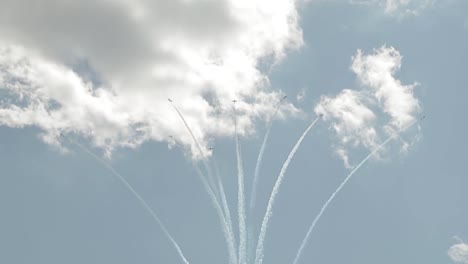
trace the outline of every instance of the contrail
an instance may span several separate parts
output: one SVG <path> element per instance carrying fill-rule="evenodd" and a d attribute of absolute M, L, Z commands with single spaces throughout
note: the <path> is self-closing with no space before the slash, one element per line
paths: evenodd
<path fill-rule="evenodd" d="M 230 229 L 227 222 L 225 217 L 214 192 L 212 188 L 207 180 L 205 176 L 194 162 L 193 163 L 194 167 L 202 182 L 204 187 L 212 201 L 219 218 L 226 241 L 228 247 L 228 251 L 230 256 L 230 260 L 232 264 L 236 264 L 237 262 L 236 252 L 234 242 L 234 237 L 233 233 Z M 201 155 L 204 166 L 208 173 L 212 172 L 209 165 L 204 158 L 203 152 L 199 143 L 190 127 L 182 114 L 174 104 L 170 100 L 170 102 L 174 109 L 178 114 L 185 126 Z"/>
<path fill-rule="evenodd" d="M 239 257 L 239 264 L 247 264 L 246 255 L 247 254 L 246 247 L 247 240 L 246 217 L 245 202 L 244 177 L 242 159 L 237 128 L 237 114 L 234 107 L 235 116 L 234 119 L 235 130 L 236 152 L 237 159 L 238 181 L 238 211 L 239 233 L 239 247 L 238 251 Z"/>
<path fill-rule="evenodd" d="M 289 154 L 280 171 L 280 173 L 276 181 L 269 199 L 267 207 L 262 223 L 260 233 L 258 239 L 256 251 L 255 264 L 262 264 L 264 256 L 264 242 L 269 222 L 271 218 L 273 211 L 273 206 L 280 187 L 283 181 L 286 172 L 290 162 L 306 136 L 312 128 L 317 122 L 321 118 L 319 116 L 308 126 L 299 139 Z"/>
<path fill-rule="evenodd" d="M 152 217 L 160 227 L 165 235 L 171 242 L 177 251 L 180 257 L 185 264 L 189 264 L 189 262 L 184 255 L 181 249 L 175 240 L 166 228 L 155 212 L 139 194 L 129 183 L 124 177 L 120 174 L 109 164 L 101 158 L 89 150 L 81 144 L 73 140 L 67 139 L 72 143 L 76 145 L 103 165 L 115 175 L 123 184 L 135 197 L 146 210 Z M 63 134 L 62 137 L 66 137 Z"/>
<path fill-rule="evenodd" d="M 313 221 L 295 257 L 293 264 L 297 264 L 308 241 L 309 237 L 317 223 L 329 205 L 345 185 L 351 178 L 359 169 L 363 164 L 381 149 L 389 142 L 401 133 L 416 123 L 419 120 L 415 120 L 409 124 L 397 133 L 391 136 L 381 144 L 375 148 L 372 152 L 361 161 L 347 176 L 335 191 L 325 203 L 320 210 L 318 214 Z"/>
<path fill-rule="evenodd" d="M 213 161 L 215 169 L 215 174 L 218 185 L 218 189 L 220 190 L 220 195 L 223 208 L 225 217 L 229 226 L 230 237 L 231 236 L 233 240 L 233 245 L 237 244 L 236 243 L 236 242 L 233 229 L 233 225 L 229 206 L 228 205 L 226 196 L 222 180 L 221 179 L 219 168 L 214 153 L 213 156 Z"/>

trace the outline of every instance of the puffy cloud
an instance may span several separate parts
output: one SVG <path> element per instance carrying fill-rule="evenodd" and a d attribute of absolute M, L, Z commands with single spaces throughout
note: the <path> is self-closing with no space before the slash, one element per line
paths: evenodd
<path fill-rule="evenodd" d="M 356 73 L 358 79 L 363 86 L 360 91 L 344 89 L 336 96 L 323 96 L 315 108 L 316 114 L 323 115 L 323 119 L 331 124 L 331 129 L 336 135 L 339 140 L 336 147 L 336 152 L 343 160 L 346 167 L 351 167 L 349 161 L 349 149 L 354 148 L 362 148 L 370 150 L 376 147 L 380 142 L 383 134 L 394 135 L 413 122 L 420 111 L 419 101 L 414 96 L 414 85 L 404 85 L 394 77 L 395 72 L 400 69 L 402 56 L 392 47 L 384 46 L 365 56 L 360 49 L 353 58 L 351 69 Z M 403 152 L 407 150 L 411 144 L 402 140 L 402 148 Z"/>
<path fill-rule="evenodd" d="M 363 146 L 367 148 L 371 148 L 375 147 L 379 140 L 377 133 L 374 127 L 376 116 L 373 112 L 367 105 L 368 98 L 363 93 L 353 90 L 345 89 L 335 97 L 331 97 L 323 96 L 318 104 L 315 108 L 315 112 L 319 115 L 322 115 L 323 120 L 331 122 L 331 128 L 336 134 L 339 140 L 338 146 L 336 152 L 343 160 L 347 168 L 351 167 L 348 154 L 347 146 Z"/>
<path fill-rule="evenodd" d="M 385 127 L 390 130 L 400 130 L 415 120 L 415 115 L 420 109 L 419 103 L 413 94 L 416 84 L 408 85 L 402 85 L 401 82 L 394 77 L 395 72 L 400 69 L 402 57 L 398 51 L 392 47 L 386 47 L 384 46 L 374 51 L 372 55 L 363 56 L 361 50 L 358 50 L 351 67 L 353 71 L 357 74 L 359 81 L 371 89 L 371 93 L 376 97 L 383 111 L 391 117 L 390 123 Z"/>
<path fill-rule="evenodd" d="M 244 135 L 253 132 L 256 120 L 270 117 L 283 94 L 270 88 L 268 78 L 260 69 L 259 64 L 280 62 L 288 50 L 302 46 L 302 33 L 298 25 L 298 16 L 294 0 L 267 1 L 263 0 L 161 0 L 157 1 L 141 0 L 62 1 L 50 0 L 30 1 L 7 0 L 2 2 L 0 13 L 0 92 L 3 98 L 0 104 L 0 124 L 13 127 L 36 126 L 43 131 L 42 137 L 46 142 L 59 145 L 59 133 L 72 133 L 86 137 L 109 153 L 117 146 L 135 147 L 147 140 L 167 140 L 172 135 L 177 141 L 193 148 L 191 139 L 166 98 L 171 98 L 184 114 L 198 138 L 204 142 L 212 137 L 233 135 L 232 100 L 238 98 L 239 129 Z M 297 109 L 290 104 L 282 104 L 281 115 L 298 113 Z"/>
<path fill-rule="evenodd" d="M 454 263 L 463 264 L 468 264 L 468 245 L 460 241 L 461 242 L 450 247 L 449 251 L 448 249 L 448 254 L 450 258 Z"/>

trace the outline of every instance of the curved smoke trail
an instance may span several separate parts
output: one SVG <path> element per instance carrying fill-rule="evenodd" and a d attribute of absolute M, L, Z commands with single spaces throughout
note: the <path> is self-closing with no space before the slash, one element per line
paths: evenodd
<path fill-rule="evenodd" d="M 249 217 L 253 219 L 253 213 L 256 202 L 257 190 L 260 168 L 261 168 L 264 152 L 266 148 L 266 144 L 268 141 L 269 136 L 273 123 L 273 122 L 277 115 L 279 111 L 283 99 L 279 102 L 271 119 L 268 123 L 267 128 L 259 152 L 256 163 L 250 196 L 249 205 Z M 254 226 L 250 224 L 248 232 L 248 241 L 249 259 L 252 254 L 251 250 L 254 250 Z"/>
<path fill-rule="evenodd" d="M 271 218 L 273 211 L 273 206 L 286 172 L 290 162 L 306 136 L 312 128 L 317 122 L 321 117 L 317 117 L 306 129 L 301 136 L 289 154 L 280 171 L 280 173 L 276 181 L 269 199 L 267 207 L 262 223 L 260 233 L 258 239 L 256 251 L 255 264 L 262 264 L 264 256 L 264 242 L 269 222 Z"/>
<path fill-rule="evenodd" d="M 235 116 L 234 119 L 235 131 L 236 153 L 237 160 L 238 180 L 238 211 L 239 233 L 239 247 L 238 251 L 239 257 L 239 264 L 246 264 L 247 246 L 246 248 L 247 240 L 246 218 L 245 201 L 244 178 L 242 159 L 237 128 L 237 114 L 234 107 Z"/>
<path fill-rule="evenodd" d="M 221 208 L 219 204 L 213 191 L 209 187 L 208 183 L 200 169 L 193 161 L 193 165 L 202 182 L 204 187 L 207 191 L 211 199 L 214 204 L 214 206 L 222 225 L 222 230 L 228 245 L 228 252 L 231 264 L 237 264 L 237 258 L 235 249 L 235 245 L 234 238 L 232 230 L 228 226 L 228 224 Z"/>
<path fill-rule="evenodd" d="M 115 175 L 123 184 L 135 197 L 146 210 L 152 217 L 160 227 L 165 235 L 171 242 L 177 251 L 180 257 L 185 264 L 189 264 L 181 249 L 175 240 L 166 228 L 155 212 L 139 194 L 129 183 L 125 178 L 121 175 L 109 164 L 81 144 L 73 140 L 67 139 L 72 143 L 76 145 L 103 165 Z"/>
<path fill-rule="evenodd" d="M 233 225 L 229 206 L 228 205 L 226 196 L 222 180 L 221 179 L 219 168 L 214 154 L 213 155 L 213 161 L 215 169 L 215 176 L 218 184 L 218 188 L 220 191 L 220 195 L 223 208 L 226 219 L 229 226 L 230 237 L 231 236 L 233 240 L 233 245 L 237 244 L 236 243 L 236 242 L 233 229 Z"/>
<path fill-rule="evenodd" d="M 217 198 L 209 184 L 208 180 L 195 163 L 193 163 L 194 167 L 202 182 L 204 186 L 214 205 L 221 223 L 223 231 L 226 241 L 228 247 L 228 251 L 230 256 L 230 260 L 232 264 L 236 264 L 237 262 L 236 252 L 235 250 L 233 233 L 229 231 L 230 229 L 227 222 L 222 210 L 220 206 Z M 211 170 L 207 162 L 203 156 L 203 152 L 199 143 L 190 127 L 182 114 L 176 106 L 171 102 L 171 104 L 183 122 L 190 135 L 201 155 L 204 166 L 208 173 L 211 171 Z"/>
<path fill-rule="evenodd" d="M 188 123 L 182 114 L 172 101 L 169 101 L 170 103 L 181 119 L 183 121 L 184 125 L 188 131 L 198 150 L 200 155 L 201 155 L 201 159 L 206 170 L 208 174 L 208 181 L 210 189 L 214 190 L 216 193 L 216 187 L 214 184 L 214 182 L 210 166 L 209 165 L 204 156 L 204 153 L 200 145 Z M 204 175 L 202 176 L 206 178 Z"/>
<path fill-rule="evenodd" d="M 259 174 L 266 146 L 273 123 L 274 119 L 276 118 L 277 114 L 279 111 L 281 104 L 282 100 L 280 102 L 276 108 L 274 113 L 271 119 L 268 124 L 267 129 L 265 133 L 261 147 L 258 155 L 256 164 L 255 169 L 253 182 L 252 186 L 250 199 L 249 206 L 249 211 L 250 215 L 251 215 L 255 206 L 256 200 L 256 196 Z"/>
<path fill-rule="evenodd" d="M 381 144 L 375 148 L 372 152 L 361 161 L 347 176 L 335 191 L 325 203 L 320 210 L 318 214 L 313 221 L 295 257 L 293 264 L 297 264 L 304 249 L 308 241 L 309 237 L 317 223 L 329 205 L 335 197 L 356 172 L 358 171 L 361 166 L 389 142 L 401 133 L 416 123 L 419 120 L 415 120 L 409 124 L 397 133 L 391 136 Z"/>

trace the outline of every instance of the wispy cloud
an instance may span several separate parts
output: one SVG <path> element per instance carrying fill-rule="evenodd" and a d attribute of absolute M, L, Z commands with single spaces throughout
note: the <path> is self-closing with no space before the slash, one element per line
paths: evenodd
<path fill-rule="evenodd" d="M 282 94 L 270 88 L 268 78 L 258 67 L 260 60 L 275 63 L 283 59 L 288 50 L 299 48 L 303 43 L 295 0 L 266 1 L 230 0 L 216 1 L 212 0 L 194 1 L 171 0 L 161 1 L 137 0 L 59 2 L 48 0 L 40 0 L 33 9 L 29 9 L 30 1 L 3 1 L 0 13 L 0 89 L 9 95 L 0 102 L 0 124 L 13 127 L 34 126 L 41 128 L 44 141 L 59 145 L 58 133 L 75 133 L 91 139 L 94 144 L 110 153 L 117 146 L 135 147 L 147 140 L 165 141 L 171 135 L 184 145 L 190 145 L 192 141 L 166 99 L 172 98 L 186 116 L 196 135 L 202 142 L 213 136 L 233 135 L 234 131 L 231 118 L 226 118 L 232 111 L 231 101 L 238 98 L 239 132 L 245 134 L 253 131 L 255 121 L 273 114 Z M 285 103 L 281 106 L 280 114 L 293 114 L 299 112 L 293 105 Z"/>
<path fill-rule="evenodd" d="M 420 15 L 422 11 L 433 5 L 437 0 L 349 0 L 349 3 L 357 5 L 366 5 L 370 7 L 377 7 L 382 9 L 385 14 L 392 16 L 401 17 L 411 15 Z"/>
<path fill-rule="evenodd" d="M 323 96 L 315 108 L 315 113 L 323 115 L 324 120 L 330 122 L 332 131 L 336 134 L 338 141 L 335 152 L 343 159 L 346 167 L 350 167 L 349 149 L 361 147 L 367 149 L 374 149 L 380 142 L 381 134 L 393 135 L 414 121 L 420 111 L 419 100 L 413 95 L 415 85 L 404 85 L 393 75 L 400 69 L 402 57 L 398 51 L 392 47 L 384 46 L 365 56 L 360 49 L 353 58 L 351 69 L 356 73 L 359 82 L 363 85 L 361 90 L 344 89 L 337 96 Z M 402 148 L 407 149 L 410 144 L 403 141 Z"/>
<path fill-rule="evenodd" d="M 307 95 L 307 91 L 306 87 L 304 87 L 300 89 L 296 96 L 296 101 L 300 103 L 304 101 L 304 100 Z"/>

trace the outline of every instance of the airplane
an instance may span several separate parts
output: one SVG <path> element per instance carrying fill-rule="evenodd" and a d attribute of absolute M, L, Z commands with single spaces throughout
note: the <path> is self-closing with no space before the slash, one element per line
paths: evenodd
<path fill-rule="evenodd" d="M 173 101 L 169 98 L 168 97 L 168 101 L 172 103 Z"/>
<path fill-rule="evenodd" d="M 287 96 L 285 96 L 280 100 L 283 100 L 287 98 Z"/>

